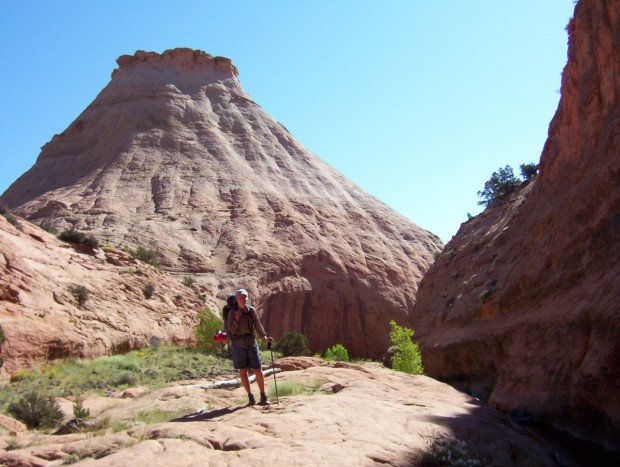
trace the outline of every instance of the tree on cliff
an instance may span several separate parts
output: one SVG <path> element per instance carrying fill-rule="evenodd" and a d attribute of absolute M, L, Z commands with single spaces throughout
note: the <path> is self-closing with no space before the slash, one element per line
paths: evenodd
<path fill-rule="evenodd" d="M 498 171 L 493 173 L 490 179 L 486 182 L 482 191 L 478 191 L 477 194 L 484 199 L 478 202 L 479 205 L 484 205 L 487 207 L 494 202 L 504 199 L 516 190 L 521 185 L 522 181 L 517 177 L 515 177 L 512 167 L 507 165 L 503 168 L 499 168 Z"/>
<path fill-rule="evenodd" d="M 534 163 L 520 164 L 520 171 L 523 179 L 515 176 L 512 167 L 507 165 L 503 168 L 499 168 L 498 171 L 493 173 L 490 179 L 486 182 L 482 191 L 476 193 L 484 200 L 479 201 L 478 204 L 487 207 L 495 202 L 500 201 L 506 198 L 517 189 L 531 181 L 538 173 L 539 165 Z"/>

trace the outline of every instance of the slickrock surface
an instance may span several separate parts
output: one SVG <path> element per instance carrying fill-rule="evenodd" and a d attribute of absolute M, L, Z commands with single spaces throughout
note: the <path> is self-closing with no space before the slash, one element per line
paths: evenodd
<path fill-rule="evenodd" d="M 542 154 L 540 176 L 507 203 L 486 210 L 480 215 L 464 224 L 423 280 L 413 314 L 427 372 L 432 376 L 469 388 L 473 392 L 487 395 L 491 404 L 504 409 L 520 408 L 575 435 L 620 450 L 620 101 L 620 2 L 581 0 L 569 25 L 568 63 L 563 74 L 560 104 L 549 130 L 549 136 Z"/>
<path fill-rule="evenodd" d="M 231 61 L 188 49 L 174 49 L 161 54 L 142 52 L 120 58 L 111 81 L 69 128 L 45 145 L 35 165 L 3 194 L 0 201 L 32 221 L 49 223 L 60 229 L 70 226 L 90 232 L 116 245 L 145 246 L 158 250 L 167 269 L 196 273 L 196 279 L 207 288 L 209 296 L 222 300 L 239 286 L 248 289 L 271 334 L 277 337 L 289 329 L 304 332 L 317 352 L 337 342 L 345 344 L 352 354 L 378 357 L 387 349 L 390 319 L 409 325 L 418 284 L 442 244 L 438 237 L 418 227 L 353 184 L 298 143 L 284 127 L 266 114 L 242 89 Z"/>
<path fill-rule="evenodd" d="M 505 415 L 494 409 L 478 405 L 474 399 L 428 377 L 414 377 L 388 370 L 376 364 L 361 365 L 338 363 L 279 374 L 280 388 L 289 380 L 315 390 L 311 394 L 282 397 L 279 404 L 268 408 L 246 407 L 243 389 L 205 391 L 195 384 L 165 388 L 135 399 L 125 399 L 122 406 L 98 412 L 97 417 L 109 417 L 112 424 L 123 421 L 131 426 L 118 432 L 86 433 L 59 436 L 22 434 L 14 439 L 20 448 L 7 452 L 0 452 L 0 463 L 19 460 L 25 465 L 57 465 L 70 461 L 82 466 L 110 466 L 147 465 L 151 466 L 230 465 L 420 465 L 432 441 L 442 434 L 451 435 L 466 443 L 467 455 L 493 465 L 554 465 L 554 447 L 532 437 L 528 429 L 512 424 Z M 171 422 L 140 426 L 136 419 L 155 410 L 165 411 L 177 416 Z M 5 447 L 9 437 L 0 437 L 0 447 Z"/>
<path fill-rule="evenodd" d="M 22 219 L 17 218 L 15 227 L 0 215 L 0 324 L 6 336 L 6 342 L 2 344 L 1 355 L 4 360 L 2 371 L 10 371 L 50 359 L 70 357 L 92 358 L 160 343 L 192 344 L 198 311 L 205 305 L 198 298 L 198 292 L 181 284 L 179 279 L 135 260 L 122 251 L 96 250 L 91 254 L 80 252 L 50 234 Z M 88 299 L 80 308 L 69 288 L 80 284 L 88 289 Z M 152 298 L 145 299 L 143 288 L 151 282 L 155 288 Z"/>

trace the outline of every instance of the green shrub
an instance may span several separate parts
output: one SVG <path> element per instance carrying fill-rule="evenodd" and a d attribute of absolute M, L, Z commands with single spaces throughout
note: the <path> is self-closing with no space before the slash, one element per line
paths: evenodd
<path fill-rule="evenodd" d="M 45 231 L 53 235 L 58 236 L 58 232 L 51 224 L 45 223 L 40 225 L 40 228 Z"/>
<path fill-rule="evenodd" d="M 148 299 L 152 298 L 153 294 L 154 294 L 155 288 L 154 284 L 150 283 L 149 283 L 145 285 L 142 290 L 145 298 Z"/>
<path fill-rule="evenodd" d="M 155 250 L 149 249 L 140 246 L 135 250 L 128 249 L 127 251 L 131 256 L 140 261 L 151 265 L 155 267 L 159 267 L 160 265 L 158 258 L 157 252 Z"/>
<path fill-rule="evenodd" d="M 311 355 L 308 346 L 308 339 L 304 334 L 293 331 L 288 331 L 274 345 L 274 349 L 285 357 L 290 356 L 304 356 Z"/>
<path fill-rule="evenodd" d="M 525 182 L 529 182 L 532 179 L 538 175 L 539 165 L 534 163 L 529 163 L 527 164 L 521 164 L 520 167 L 521 176 L 522 176 Z"/>
<path fill-rule="evenodd" d="M 13 436 L 12 436 L 6 441 L 6 445 L 4 449 L 7 451 L 18 450 L 16 449 L 21 449 L 21 446 L 17 439 Z"/>
<path fill-rule="evenodd" d="M 495 202 L 503 200 L 517 189 L 522 184 L 522 180 L 516 177 L 515 176 L 511 167 L 508 165 L 503 168 L 499 168 L 498 172 L 494 172 L 489 180 L 485 182 L 484 189 L 476 194 L 484 199 L 477 204 L 488 206 L 487 207 Z"/>
<path fill-rule="evenodd" d="M 9 214 L 5 213 L 6 214 L 2 214 L 9 223 L 15 226 L 17 225 L 17 221 L 15 217 Z"/>
<path fill-rule="evenodd" d="M 65 242 L 75 244 L 79 244 L 84 245 L 92 249 L 99 248 L 99 242 L 94 235 L 88 235 L 88 236 L 84 233 L 74 229 L 66 229 L 58 235 L 58 239 Z"/>
<path fill-rule="evenodd" d="M 5 341 L 6 343 L 6 339 L 5 334 L 1 326 L 0 327 L 0 347 Z M 0 355 L 0 368 L 2 368 L 4 362 L 2 357 Z"/>
<path fill-rule="evenodd" d="M 7 409 L 9 413 L 17 419 L 25 423 L 28 428 L 45 428 L 58 425 L 63 420 L 63 414 L 57 401 L 53 396 L 44 395 L 34 391 L 28 393 L 18 400 L 10 404 Z"/>
<path fill-rule="evenodd" d="M 83 406 L 83 402 L 81 398 L 77 398 L 74 402 L 72 407 L 73 409 L 73 414 L 74 418 L 79 419 L 86 419 L 90 418 L 91 414 L 90 409 L 86 408 Z"/>
<path fill-rule="evenodd" d="M 80 307 L 88 300 L 89 290 L 85 287 L 81 285 L 72 285 L 69 290 L 73 295 L 77 302 Z"/>
<path fill-rule="evenodd" d="M 186 276 L 185 276 L 182 281 L 182 284 L 187 287 L 189 287 L 191 288 L 195 282 L 195 281 L 192 277 Z"/>
<path fill-rule="evenodd" d="M 223 328 L 223 320 L 219 317 L 211 312 L 209 308 L 206 307 L 200 311 L 198 316 L 199 322 L 195 330 L 196 340 L 196 347 L 203 351 L 215 352 L 221 348 L 221 344 L 215 341 L 213 337 L 217 332 Z"/>
<path fill-rule="evenodd" d="M 73 229 L 66 229 L 61 232 L 58 236 L 59 240 L 69 243 L 82 243 L 86 241 L 86 234 L 77 230 Z"/>
<path fill-rule="evenodd" d="M 90 234 L 84 243 L 88 248 L 94 249 L 99 248 L 99 242 L 94 235 Z"/>
<path fill-rule="evenodd" d="M 414 334 L 414 330 L 399 326 L 393 319 L 390 323 L 391 330 L 390 335 L 390 340 L 395 349 L 395 353 L 392 357 L 392 369 L 415 375 L 424 373 L 423 366 L 418 344 L 413 342 L 412 338 Z"/>
<path fill-rule="evenodd" d="M 325 359 L 335 361 L 349 361 L 348 350 L 341 344 L 336 344 L 332 347 L 327 349 L 325 353 Z"/>

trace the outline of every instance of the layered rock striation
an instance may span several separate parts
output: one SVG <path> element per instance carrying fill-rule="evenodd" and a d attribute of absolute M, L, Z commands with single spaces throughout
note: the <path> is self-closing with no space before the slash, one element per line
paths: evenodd
<path fill-rule="evenodd" d="M 13 225 L 0 215 L 0 324 L 7 340 L 1 345 L 2 370 L 9 372 L 38 363 L 69 357 L 93 358 L 158 344 L 191 345 L 194 341 L 194 329 L 198 321 L 198 311 L 205 305 L 198 299 L 198 294 L 167 273 L 141 263 L 123 252 L 111 250 L 76 251 L 72 246 L 22 219 L 16 218 Z M 152 294 L 148 299 L 144 289 L 152 285 Z M 86 291 L 79 295 L 74 292 L 76 287 L 83 287 Z M 77 297 L 83 298 L 81 305 Z"/>
<path fill-rule="evenodd" d="M 486 209 L 481 215 L 463 224 L 421 283 L 414 315 L 427 372 L 433 376 L 470 389 L 504 410 L 520 409 L 573 434 L 620 450 L 620 222 L 620 45 L 619 2 L 581 0 L 569 25 L 568 63 L 563 73 L 560 105 L 549 127 L 549 136 L 542 152 L 539 177 L 506 202 Z"/>
<path fill-rule="evenodd" d="M 60 228 L 76 227 L 115 245 L 156 249 L 166 269 L 193 273 L 210 296 L 220 300 L 241 285 L 249 290 L 270 333 L 277 337 L 289 329 L 306 333 L 315 352 L 340 341 L 355 355 L 380 356 L 387 349 L 390 319 L 409 325 L 418 284 L 442 244 L 438 237 L 417 226 L 365 192 L 301 146 L 284 127 L 266 114 L 243 90 L 237 78 L 237 70 L 229 60 L 188 49 L 175 49 L 162 54 L 142 52 L 120 58 L 111 81 L 88 108 L 62 133 L 45 145 L 35 165 L 6 191 L 0 200 L 28 219 Z"/>

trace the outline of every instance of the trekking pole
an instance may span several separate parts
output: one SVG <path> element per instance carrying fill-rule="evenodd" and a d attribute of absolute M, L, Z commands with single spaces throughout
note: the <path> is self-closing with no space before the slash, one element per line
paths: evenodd
<path fill-rule="evenodd" d="M 279 405 L 278 391 L 277 386 L 277 382 L 276 373 L 274 365 L 274 360 L 272 346 L 272 342 L 270 338 L 267 343 L 267 348 L 270 350 L 271 354 L 271 365 L 273 373 L 276 396 L 276 404 Z"/>

